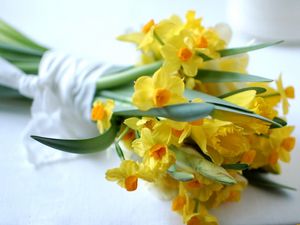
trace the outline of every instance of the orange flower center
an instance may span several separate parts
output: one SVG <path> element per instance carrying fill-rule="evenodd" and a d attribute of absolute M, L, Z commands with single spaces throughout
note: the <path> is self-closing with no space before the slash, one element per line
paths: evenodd
<path fill-rule="evenodd" d="M 187 187 L 190 188 L 201 188 L 203 185 L 197 180 L 193 180 L 188 182 L 187 183 Z"/>
<path fill-rule="evenodd" d="M 249 165 L 250 164 L 253 162 L 256 155 L 256 151 L 255 150 L 252 150 L 245 152 L 242 157 L 241 160 L 242 163 L 245 163 Z"/>
<path fill-rule="evenodd" d="M 171 92 L 169 90 L 161 88 L 162 89 L 157 89 L 155 92 L 154 98 L 154 102 L 156 106 L 161 107 L 167 104 L 169 101 L 171 97 Z"/>
<path fill-rule="evenodd" d="M 200 220 L 197 216 L 195 216 L 191 218 L 187 223 L 187 225 L 201 225 L 202 224 Z"/>
<path fill-rule="evenodd" d="M 204 123 L 203 119 L 198 119 L 200 120 L 196 120 L 189 123 L 194 126 L 199 126 L 203 125 L 203 121 Z"/>
<path fill-rule="evenodd" d="M 274 150 L 274 152 L 273 150 L 269 157 L 269 162 L 271 165 L 275 165 L 277 162 L 279 158 L 279 156 L 277 152 L 277 151 Z"/>
<path fill-rule="evenodd" d="M 178 138 L 182 135 L 183 131 L 184 130 L 179 130 L 172 128 L 172 134 L 176 137 Z"/>
<path fill-rule="evenodd" d="M 148 122 L 147 120 L 144 126 L 150 129 L 151 130 L 152 130 L 155 124 L 156 123 L 152 120 L 148 120 Z"/>
<path fill-rule="evenodd" d="M 281 146 L 282 147 L 287 151 L 291 151 L 295 146 L 296 141 L 295 137 L 290 137 L 286 138 L 282 141 Z"/>
<path fill-rule="evenodd" d="M 165 145 L 157 144 L 153 146 L 150 151 L 150 156 L 154 158 L 156 160 L 161 160 L 166 153 L 167 151 L 167 149 Z"/>
<path fill-rule="evenodd" d="M 180 60 L 184 62 L 188 61 L 193 55 L 193 54 L 188 48 L 182 47 L 184 48 L 180 48 L 177 54 Z"/>
<path fill-rule="evenodd" d="M 123 140 L 126 141 L 130 141 L 134 139 L 135 138 L 135 134 L 133 130 L 130 130 L 124 135 Z"/>
<path fill-rule="evenodd" d="M 155 23 L 153 19 L 150 20 L 150 21 L 143 26 L 142 31 L 145 35 L 146 34 L 150 31 L 151 27 L 155 25 Z"/>
<path fill-rule="evenodd" d="M 134 175 L 126 177 L 125 182 L 125 187 L 127 191 L 135 191 L 137 189 L 138 181 L 138 177 Z"/>
<path fill-rule="evenodd" d="M 92 120 L 97 121 L 97 120 L 101 120 L 105 117 L 106 113 L 104 107 L 101 105 L 98 105 L 94 106 L 92 110 L 91 115 Z"/>
<path fill-rule="evenodd" d="M 197 42 L 197 47 L 202 48 L 207 48 L 208 46 L 208 42 L 206 38 L 202 37 L 200 37 Z"/>
<path fill-rule="evenodd" d="M 295 98 L 295 94 L 294 87 L 290 86 L 285 89 L 285 93 L 287 97 L 292 99 Z"/>
<path fill-rule="evenodd" d="M 173 211 L 177 211 L 182 210 L 184 206 L 186 203 L 186 198 L 183 196 L 178 196 L 173 200 L 172 205 L 172 209 Z"/>

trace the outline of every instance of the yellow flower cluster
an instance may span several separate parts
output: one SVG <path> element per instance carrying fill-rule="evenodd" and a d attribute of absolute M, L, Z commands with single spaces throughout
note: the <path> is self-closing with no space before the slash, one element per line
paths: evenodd
<path fill-rule="evenodd" d="M 183 78 L 189 87 L 193 88 L 195 85 L 194 77 L 195 77 L 199 68 L 207 68 L 213 66 L 204 62 L 203 56 L 216 59 L 220 57 L 218 50 L 225 48 L 231 36 L 229 28 L 225 25 L 212 28 L 205 28 L 202 24 L 202 18 L 196 18 L 195 11 L 189 11 L 186 15 L 186 22 L 183 22 L 180 17 L 174 15 L 168 19 L 156 23 L 152 20 L 145 24 L 140 32 L 133 33 L 120 36 L 119 40 L 135 43 L 142 52 L 142 60 L 141 64 L 146 64 L 163 59 L 163 64 L 162 69 L 166 71 L 169 74 L 178 74 Z M 235 64 L 236 59 L 222 61 L 222 67 L 226 67 L 226 64 Z"/>
<path fill-rule="evenodd" d="M 226 168 L 226 165 L 248 164 L 249 169 L 263 169 L 270 172 L 280 173 L 279 161 L 290 162 L 290 151 L 295 147 L 295 138 L 292 134 L 294 128 L 290 125 L 274 129 L 268 121 L 228 111 L 216 110 L 211 116 L 193 121 L 176 121 L 161 117 L 127 117 L 123 122 L 123 126 L 127 131 L 121 138 L 132 154 L 122 161 L 120 167 L 108 170 L 106 174 L 107 179 L 116 182 L 128 191 L 135 191 L 138 187 L 138 178 L 153 183 L 168 195 L 172 197 L 172 209 L 182 215 L 184 223 L 191 225 L 211 225 L 218 224 L 217 218 L 209 214 L 208 209 L 217 207 L 224 202 L 238 201 L 247 182 L 241 169 Z M 222 58 L 218 51 L 227 47 L 228 37 L 216 28 L 206 28 L 202 26 L 201 19 L 196 18 L 194 11 L 189 11 L 186 16 L 186 22 L 182 22 L 180 18 L 175 16 L 157 23 L 151 20 L 143 27 L 141 32 L 123 35 L 119 39 L 136 43 L 143 54 L 142 58 L 144 63 L 163 60 L 162 67 L 151 76 L 141 76 L 135 82 L 132 104 L 142 111 L 173 105 L 191 102 L 206 102 L 200 99 L 188 99 L 185 95 L 185 89 L 192 89 L 216 96 L 224 92 L 238 90 L 237 86 L 231 83 L 201 83 L 196 77 L 197 73 L 200 68 L 246 73 L 248 56 L 244 54 L 236 56 Z M 265 118 L 272 120 L 278 118 L 279 113 L 276 107 L 282 101 L 284 115 L 288 112 L 288 98 L 294 98 L 294 89 L 291 87 L 283 88 L 281 77 L 276 83 L 278 87 L 274 88 L 264 83 L 243 83 L 245 90 L 226 96 L 222 100 L 240 107 Z M 192 162 L 190 157 L 182 158 L 177 153 L 181 151 L 186 155 L 185 148 L 191 149 L 194 158 L 198 158 L 223 169 L 234 182 L 232 183 L 221 182 L 207 175 L 206 171 L 200 169 Z M 110 122 L 113 112 L 113 102 L 109 100 L 105 103 L 96 100 L 92 112 L 92 119 L 97 121 L 101 134 L 110 127 Z M 265 89 L 265 93 L 259 93 L 250 87 L 260 87 Z M 204 56 L 213 59 L 205 63 Z"/>

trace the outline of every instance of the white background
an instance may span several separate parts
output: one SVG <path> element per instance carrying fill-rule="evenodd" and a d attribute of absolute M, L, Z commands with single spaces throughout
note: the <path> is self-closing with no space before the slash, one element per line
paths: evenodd
<path fill-rule="evenodd" d="M 52 225 L 61 224 L 88 225 L 92 224 L 115 225 L 121 224 L 128 225 L 149 225 L 166 224 L 178 225 L 182 224 L 180 217 L 171 211 L 170 202 L 161 200 L 143 187 L 133 193 L 128 193 L 113 183 L 107 182 L 104 177 L 105 170 L 120 163 L 112 151 L 109 157 L 105 153 L 99 154 L 37 168 L 28 163 L 26 157 L 26 151 L 22 148 L 21 137 L 22 131 L 30 117 L 30 102 L 23 102 L 17 99 L 0 100 L 0 224 L 7 225 L 31 224 L 36 225 Z M 135 62 L 138 57 L 133 46 L 115 41 L 115 37 L 130 28 L 137 28 L 152 18 L 158 20 L 174 13 L 183 16 L 188 9 L 196 9 L 198 14 L 204 16 L 204 24 L 211 25 L 221 21 L 227 21 L 226 12 L 226 1 L 210 0 L 205 1 L 187 0 L 154 0 L 150 1 L 138 0 L 119 1 L 87 0 L 83 1 L 67 0 L 56 1 L 52 0 L 0 0 L 0 17 L 43 44 L 79 56 L 91 58 L 113 63 L 130 64 Z M 250 187 L 243 194 L 242 202 L 227 204 L 213 212 L 220 218 L 220 224 L 230 225 L 293 224 L 300 222 L 300 196 L 299 192 L 288 192 L 284 195 L 278 195 Z M 284 45 L 251 53 L 251 58 L 249 70 L 252 74 L 256 74 L 277 79 L 278 73 L 283 72 L 285 84 L 292 84 L 297 88 L 296 95 L 300 95 L 299 73 L 300 53 L 300 47 Z M 282 176 L 276 177 L 278 181 L 300 189 L 299 164 L 300 151 L 299 144 L 292 154 L 292 163 L 283 166 Z M 294 100 L 289 117 L 290 123 L 300 127 L 299 110 L 299 100 Z M 231 46 L 236 46 L 247 43 L 253 38 L 236 32 Z M 294 134 L 298 138 L 300 134 L 298 127 Z"/>

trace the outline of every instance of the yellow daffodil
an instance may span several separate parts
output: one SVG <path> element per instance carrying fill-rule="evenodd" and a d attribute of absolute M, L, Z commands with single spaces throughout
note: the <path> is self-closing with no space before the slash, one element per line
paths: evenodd
<path fill-rule="evenodd" d="M 181 19 L 177 16 L 173 16 L 168 19 L 160 21 L 158 24 L 155 24 L 154 20 L 151 20 L 143 27 L 142 31 L 145 35 L 145 36 L 139 46 L 139 48 L 143 49 L 147 49 L 154 41 L 158 42 L 162 46 L 167 39 L 171 36 L 175 34 L 181 29 L 182 25 Z"/>
<path fill-rule="evenodd" d="M 120 186 L 124 188 L 128 191 L 132 191 L 136 190 L 138 185 L 139 171 L 139 166 L 136 162 L 129 160 L 123 160 L 119 168 L 117 168 L 111 169 L 106 172 L 106 179 L 110 181 L 117 181 Z"/>
<path fill-rule="evenodd" d="M 155 73 L 153 77 L 144 76 L 137 79 L 134 86 L 135 90 L 132 98 L 133 104 L 137 107 L 142 110 L 147 110 L 154 107 L 162 107 L 167 105 L 176 104 L 182 103 L 187 101 L 183 96 L 184 88 L 184 84 L 182 80 L 177 76 L 168 74 L 165 70 L 160 69 Z"/>
<path fill-rule="evenodd" d="M 270 164 L 276 164 L 277 160 L 279 159 L 285 162 L 289 162 L 290 160 L 290 152 L 294 149 L 296 140 L 294 136 L 293 138 L 291 135 L 294 129 L 294 127 L 290 126 L 280 128 L 272 129 L 270 135 L 270 140 L 273 151 L 270 156 Z"/>
<path fill-rule="evenodd" d="M 196 178 L 194 180 L 186 182 L 184 182 L 184 186 L 189 193 L 191 197 L 192 197 L 199 200 L 199 201 L 204 202 L 208 201 L 209 199 L 213 194 L 215 192 L 219 191 L 223 186 L 222 184 L 212 181 L 198 174 L 196 174 Z"/>
<path fill-rule="evenodd" d="M 244 190 L 248 183 L 246 179 L 242 176 L 237 173 L 233 173 L 235 174 L 231 174 L 235 179 L 237 182 L 236 184 L 232 185 L 224 185 L 222 189 L 221 189 L 217 192 L 215 192 L 211 199 L 207 203 L 210 208 L 215 208 L 219 206 L 221 204 L 225 202 L 234 202 L 239 201 L 241 196 L 241 192 Z"/>
<path fill-rule="evenodd" d="M 173 153 L 168 149 L 168 144 L 170 137 L 167 133 L 167 136 L 166 136 L 159 132 L 155 131 L 151 132 L 151 130 L 147 128 L 143 128 L 141 131 L 141 137 L 133 142 L 132 145 L 134 152 L 143 158 L 143 163 L 152 170 L 161 171 L 159 172 L 166 171 L 175 161 L 175 157 Z"/>
<path fill-rule="evenodd" d="M 277 88 L 279 93 L 281 97 L 283 113 L 286 115 L 287 114 L 289 109 L 289 105 L 288 98 L 294 99 L 293 98 L 295 97 L 294 88 L 291 86 L 290 86 L 286 88 L 283 87 L 282 76 L 280 75 L 278 80 L 276 82 Z"/>
<path fill-rule="evenodd" d="M 97 126 L 100 132 L 101 133 L 102 133 L 109 128 L 110 128 L 111 124 L 111 119 L 113 112 L 114 105 L 114 101 L 109 99 L 104 103 L 100 100 L 95 101 L 93 104 L 93 106 L 91 114 L 91 118 L 93 121 L 97 121 Z"/>
<path fill-rule="evenodd" d="M 186 196 L 186 202 L 183 208 L 183 213 L 182 213 L 184 221 L 187 225 L 216 225 L 219 223 L 218 222 L 217 218 L 209 214 L 206 208 L 203 204 L 199 203 L 199 201 L 195 199 L 189 198 L 191 197 Z"/>
<path fill-rule="evenodd" d="M 185 29 L 190 29 L 194 31 L 195 32 L 199 33 L 204 29 L 206 29 L 202 26 L 201 22 L 202 24 L 202 18 L 196 18 L 196 12 L 191 10 L 187 12 L 185 18 L 186 16 L 186 22 L 184 26 Z"/>
<path fill-rule="evenodd" d="M 185 75 L 189 77 L 193 77 L 197 74 L 198 68 L 203 64 L 203 59 L 196 54 L 195 43 L 191 33 L 184 29 L 179 35 L 173 37 L 167 42 L 165 44 L 161 49 L 161 53 L 164 59 L 163 68 L 169 73 L 173 74 L 178 72 L 182 68 Z"/>
<path fill-rule="evenodd" d="M 156 118 L 150 117 L 142 117 L 141 119 L 134 117 L 132 117 L 125 120 L 124 123 L 125 124 L 129 127 L 134 130 L 139 130 L 139 131 L 143 128 L 147 128 L 151 130 L 153 130 L 154 126 L 158 123 L 158 120 Z"/>
<path fill-rule="evenodd" d="M 204 153 L 211 157 L 214 162 L 219 165 L 223 163 L 225 159 L 226 163 L 233 163 L 238 161 L 240 156 L 245 152 L 249 150 L 250 146 L 249 142 L 244 132 L 243 128 L 237 126 L 230 122 L 227 122 L 214 119 L 205 119 L 203 126 L 193 126 L 191 136 L 194 140 L 199 146 Z"/>

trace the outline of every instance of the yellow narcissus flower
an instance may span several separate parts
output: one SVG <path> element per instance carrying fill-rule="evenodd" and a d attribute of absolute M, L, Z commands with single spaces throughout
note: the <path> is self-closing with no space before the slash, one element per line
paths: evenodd
<path fill-rule="evenodd" d="M 258 134 L 267 134 L 270 126 L 270 123 L 254 118 L 234 113 L 216 110 L 214 113 L 213 117 L 225 121 L 229 121 L 240 127 L 244 128 L 245 132 L 250 133 L 254 132 Z M 266 105 L 263 99 L 257 100 L 256 93 L 253 89 L 249 91 L 245 91 L 225 98 L 223 99 L 229 102 L 240 106 L 250 110 L 257 110 L 257 112 L 263 115 L 271 116 L 272 117 L 276 115 L 275 111 Z"/>
<path fill-rule="evenodd" d="M 187 30 L 183 30 L 178 35 L 173 37 L 167 42 L 165 44 L 161 49 L 161 53 L 164 59 L 163 67 L 168 73 L 175 74 L 182 68 L 183 72 L 186 76 L 193 77 L 197 74 L 198 68 L 202 65 L 203 59 L 197 56 L 195 46 L 196 48 L 196 43 L 195 43 L 191 33 Z"/>
<path fill-rule="evenodd" d="M 158 123 L 158 120 L 156 118 L 150 117 L 143 117 L 140 119 L 136 117 L 132 117 L 125 120 L 124 123 L 125 124 L 129 127 L 134 130 L 139 130 L 140 132 L 142 128 L 147 128 L 151 130 L 153 130 L 154 126 Z"/>
<path fill-rule="evenodd" d="M 237 183 L 233 185 L 224 185 L 222 189 L 221 189 L 217 192 L 215 192 L 211 199 L 207 202 L 207 205 L 211 208 L 215 208 L 219 206 L 221 204 L 225 202 L 235 202 L 239 201 L 241 196 L 241 192 L 245 189 L 248 183 L 248 181 L 242 176 L 235 172 L 234 174 L 230 174 L 236 179 Z"/>
<path fill-rule="evenodd" d="M 295 137 L 292 137 L 291 135 L 294 129 L 293 125 L 280 128 L 272 129 L 270 133 L 270 137 L 271 147 L 273 150 L 271 154 L 269 159 L 269 163 L 273 165 L 277 163 L 278 159 L 279 159 L 285 162 L 289 162 L 290 160 L 290 152 L 294 149 L 296 141 Z"/>
<path fill-rule="evenodd" d="M 142 31 L 145 35 L 139 46 L 139 48 L 146 50 L 151 46 L 154 42 L 155 41 L 159 43 L 161 45 L 163 45 L 165 41 L 175 34 L 180 30 L 182 26 L 182 22 L 180 18 L 179 17 L 174 15 L 175 16 L 172 16 L 168 19 L 160 21 L 158 24 L 155 24 L 154 20 L 150 20 L 143 28 Z"/>
<path fill-rule="evenodd" d="M 286 88 L 283 87 L 282 76 L 280 75 L 278 80 L 276 82 L 277 88 L 280 95 L 281 96 L 282 104 L 283 113 L 286 115 L 288 113 L 289 107 L 288 98 L 294 99 L 293 98 L 295 97 L 294 88 L 291 86 L 290 86 Z"/>
<path fill-rule="evenodd" d="M 132 98 L 133 104 L 141 110 L 147 110 L 151 108 L 158 107 L 162 107 L 167 105 L 176 104 L 182 103 L 188 101 L 183 97 L 184 89 L 184 84 L 182 80 L 177 76 L 168 74 L 165 70 L 160 69 L 152 76 L 154 77 L 143 76 L 137 79 L 134 86 L 135 90 Z"/>
<path fill-rule="evenodd" d="M 250 145 L 248 140 L 244 132 L 243 128 L 237 126 L 230 122 L 226 122 L 217 120 L 207 120 L 203 126 L 204 131 L 206 135 L 207 141 L 207 148 L 204 152 L 209 155 L 216 164 L 220 164 L 224 162 L 229 163 L 236 163 L 241 155 L 250 149 Z"/>
<path fill-rule="evenodd" d="M 202 26 L 201 22 L 202 24 L 202 18 L 196 18 L 196 12 L 191 10 L 187 12 L 185 18 L 186 16 L 186 22 L 184 26 L 185 29 L 190 29 L 194 31 L 194 32 L 198 32 L 199 33 L 204 29 L 206 29 Z"/>
<path fill-rule="evenodd" d="M 147 128 L 143 128 L 141 131 L 141 138 L 137 139 L 132 143 L 133 151 L 138 155 L 143 158 L 143 164 L 151 170 L 158 172 L 165 172 L 175 161 L 175 157 L 173 153 L 168 148 L 168 143 L 170 139 L 170 134 L 158 132 L 155 129 L 153 132 Z"/>
<path fill-rule="evenodd" d="M 128 191 L 134 191 L 137 189 L 138 185 L 138 179 L 140 178 L 147 181 L 152 182 L 153 178 L 151 172 L 141 164 L 136 163 L 135 161 L 129 160 L 123 160 L 119 168 L 116 168 L 107 170 L 106 175 L 106 179 L 110 181 L 117 181 L 117 183 Z"/>
<path fill-rule="evenodd" d="M 137 189 L 138 184 L 139 170 L 139 166 L 136 162 L 129 160 L 123 160 L 119 168 L 117 168 L 111 169 L 106 172 L 106 179 L 110 181 L 117 181 L 120 186 L 124 188 L 128 191 L 133 191 Z"/>
<path fill-rule="evenodd" d="M 192 181 L 184 182 L 184 186 L 189 193 L 191 197 L 192 197 L 199 200 L 201 202 L 205 202 L 209 200 L 213 193 L 219 191 L 223 186 L 223 185 L 219 183 L 208 179 L 199 174 L 196 174 L 196 178 L 193 180 Z"/>
<path fill-rule="evenodd" d="M 93 106 L 91 114 L 91 118 L 93 121 L 97 121 L 97 126 L 100 133 L 102 133 L 106 130 L 110 128 L 111 124 L 111 120 L 110 122 L 113 113 L 113 109 L 115 105 L 113 100 L 108 99 L 104 104 L 101 100 L 94 101 Z"/>
<path fill-rule="evenodd" d="M 173 199 L 172 204 L 172 210 L 177 212 L 181 214 L 183 216 L 183 220 L 185 224 L 190 225 L 217 225 L 218 223 L 217 219 L 214 216 L 210 215 L 204 205 L 197 200 L 190 197 L 188 192 L 185 188 L 183 182 L 180 182 L 179 187 L 179 192 L 177 196 Z"/>

